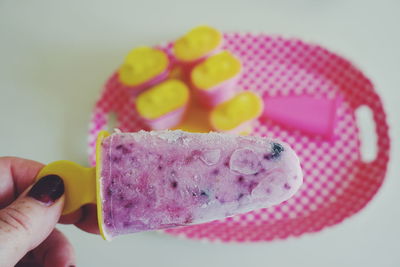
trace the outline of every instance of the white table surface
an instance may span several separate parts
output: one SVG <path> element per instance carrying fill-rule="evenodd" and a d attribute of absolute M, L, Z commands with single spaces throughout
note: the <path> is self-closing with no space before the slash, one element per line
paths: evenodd
<path fill-rule="evenodd" d="M 87 165 L 86 143 L 89 115 L 103 83 L 107 77 L 118 65 L 129 50 L 138 45 L 156 44 L 160 41 L 174 39 L 195 25 L 205 23 L 215 26 L 224 31 L 254 31 L 292 36 L 320 44 L 349 58 L 372 79 L 385 105 L 391 130 L 392 144 L 391 162 L 385 183 L 371 203 L 359 213 L 341 224 L 316 234 L 308 234 L 296 239 L 269 243 L 249 244 L 208 244 L 178 239 L 154 233 L 142 233 L 119 238 L 110 243 L 104 242 L 99 237 L 82 232 L 71 226 L 60 226 L 75 246 L 79 266 L 222 266 L 400 266 L 400 193 L 399 143 L 400 129 L 398 121 L 400 112 L 400 1 L 356 1 L 340 0 L 264 1 L 260 0 L 234 1 L 205 0 L 201 1 L 108 1 L 50 0 L 44 1 L 0 0 L 0 155 L 12 155 L 34 159 L 46 163 L 60 159 L 72 160 Z M 363 142 L 369 143 L 369 134 L 363 136 Z"/>

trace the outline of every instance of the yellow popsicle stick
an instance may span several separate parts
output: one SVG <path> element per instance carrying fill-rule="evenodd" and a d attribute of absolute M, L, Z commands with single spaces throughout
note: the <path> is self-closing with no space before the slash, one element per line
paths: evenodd
<path fill-rule="evenodd" d="M 130 86 L 136 86 L 144 83 L 161 74 L 166 71 L 169 64 L 169 60 L 167 56 L 163 51 L 146 46 L 142 46 L 134 49 L 130 51 L 121 67 L 119 68 L 118 72 L 120 81 L 124 84 Z"/>
<path fill-rule="evenodd" d="M 101 160 L 101 143 L 103 139 L 109 135 L 106 131 L 101 131 L 98 136 L 96 146 L 96 167 L 87 168 L 73 162 L 64 160 L 52 162 L 44 167 L 38 174 L 36 180 L 43 178 L 45 176 L 53 174 L 59 176 L 63 179 L 65 190 L 65 201 L 62 215 L 67 215 L 77 210 L 81 207 L 87 204 L 97 204 L 98 223 L 101 235 L 105 238 L 102 228 L 103 217 L 102 212 L 102 203 L 100 193 L 100 182 Z"/>
<path fill-rule="evenodd" d="M 203 57 L 215 49 L 220 45 L 222 41 L 222 37 L 221 33 L 217 30 L 211 27 L 207 26 L 198 26 L 187 33 L 182 37 L 177 40 L 174 44 L 173 49 L 174 54 L 176 58 L 182 61 L 193 61 L 199 59 Z"/>
<path fill-rule="evenodd" d="M 100 182 L 101 174 L 101 165 L 102 159 L 101 146 L 103 139 L 110 135 L 107 131 L 100 131 L 100 132 L 97 137 L 96 144 L 96 178 L 96 191 L 97 209 L 97 213 L 98 225 L 100 233 L 104 240 L 108 240 L 103 230 L 103 213 L 101 195 L 101 186 Z"/>
<path fill-rule="evenodd" d="M 256 118 L 260 115 L 263 108 L 263 103 L 260 97 L 256 94 L 249 91 L 245 91 L 236 95 L 236 96 L 229 100 L 217 106 L 211 111 L 210 116 L 210 121 L 212 126 L 214 130 L 221 131 L 227 131 L 232 130 L 244 123 L 248 121 Z"/>
<path fill-rule="evenodd" d="M 207 90 L 223 82 L 232 78 L 240 73 L 241 69 L 241 62 L 232 54 L 228 51 L 223 51 L 208 58 L 204 61 L 196 66 L 191 73 L 191 80 L 196 88 L 200 89 Z"/>
<path fill-rule="evenodd" d="M 155 86 L 145 91 L 139 95 L 136 99 L 136 105 L 138 113 L 143 117 L 147 119 L 155 119 L 159 117 L 177 109 L 184 106 L 188 102 L 189 98 L 189 90 L 187 86 L 182 81 L 175 79 L 170 79 Z"/>

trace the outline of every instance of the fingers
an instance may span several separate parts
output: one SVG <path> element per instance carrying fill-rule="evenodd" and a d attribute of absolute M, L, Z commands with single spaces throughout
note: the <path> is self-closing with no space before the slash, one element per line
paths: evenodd
<path fill-rule="evenodd" d="M 98 222 L 97 217 L 97 209 L 96 205 L 92 204 L 88 204 L 83 207 L 83 215 L 84 215 L 80 221 L 75 224 L 77 227 L 81 229 L 90 233 L 97 234 L 99 234 Z"/>
<path fill-rule="evenodd" d="M 62 215 L 60 219 L 59 223 L 66 224 L 74 224 L 82 220 L 82 219 L 85 215 L 83 213 L 83 207 L 80 208 L 80 209 L 66 215 Z"/>
<path fill-rule="evenodd" d="M 14 266 L 17 267 L 43 267 L 42 265 L 38 263 L 35 259 L 32 251 L 28 253 Z"/>
<path fill-rule="evenodd" d="M 37 175 L 44 165 L 38 162 L 14 157 L 0 157 L 0 209 L 7 206 L 22 192 L 33 183 Z M 97 211 L 95 205 L 88 205 L 75 212 L 61 217 L 60 223 L 69 224 L 75 224 L 81 229 L 90 233 L 98 234 L 99 232 L 97 224 Z"/>
<path fill-rule="evenodd" d="M 56 229 L 54 229 L 52 233 L 48 236 L 48 238 L 33 251 L 34 257 L 37 262 L 41 264 L 40 266 L 49 267 L 64 267 L 75 266 L 76 259 L 75 258 L 75 254 L 72 246 L 68 240 L 61 232 Z"/>
<path fill-rule="evenodd" d="M 0 208 L 4 207 L 11 203 L 17 196 L 33 183 L 38 173 L 43 167 L 44 165 L 38 162 L 33 161 L 19 158 L 9 157 L 0 157 Z"/>
<path fill-rule="evenodd" d="M 79 228 L 87 232 L 95 234 L 99 234 L 98 222 L 97 217 L 97 209 L 96 205 L 92 204 L 89 204 L 84 206 L 80 209 L 79 210 L 61 217 L 60 222 L 66 224 L 74 224 Z"/>
<path fill-rule="evenodd" d="M 36 247 L 47 238 L 52 231 L 60 216 L 64 202 L 64 185 L 62 179 L 54 175 L 50 175 L 41 179 L 32 187 L 25 192 L 16 200 L 8 206 L 0 211 L 0 258 L 4 266 L 14 266 L 20 258 L 21 258 L 29 251 Z"/>

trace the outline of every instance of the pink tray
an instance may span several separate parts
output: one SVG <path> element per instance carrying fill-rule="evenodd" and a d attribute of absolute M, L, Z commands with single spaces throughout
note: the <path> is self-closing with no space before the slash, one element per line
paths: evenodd
<path fill-rule="evenodd" d="M 224 48 L 230 50 L 242 60 L 244 67 L 244 74 L 238 84 L 245 90 L 252 90 L 262 95 L 276 96 L 293 95 L 310 95 L 318 97 L 334 98 L 339 97 L 343 99 L 337 111 L 338 118 L 334 133 L 336 137 L 332 143 L 321 138 L 307 135 L 297 130 L 288 130 L 270 121 L 257 121 L 253 134 L 280 139 L 290 144 L 299 155 L 304 173 L 304 184 L 298 193 L 291 199 L 275 207 L 253 211 L 248 213 L 208 223 L 166 230 L 165 233 L 189 238 L 228 242 L 246 242 L 267 241 L 301 235 L 310 232 L 316 232 L 326 227 L 337 224 L 361 210 L 373 197 L 383 182 L 389 158 L 390 143 L 385 113 L 380 98 L 374 90 L 372 83 L 353 65 L 345 59 L 317 45 L 305 43 L 299 40 L 265 35 L 231 33 L 224 34 L 225 42 Z M 93 111 L 89 134 L 89 152 L 91 164 L 95 165 L 95 139 L 99 131 L 107 128 L 109 112 L 115 112 L 118 116 L 117 127 L 126 132 L 136 131 L 144 128 L 132 107 L 132 100 L 119 83 L 114 74 L 108 81 Z M 368 106 L 372 111 L 376 127 L 377 143 L 377 156 L 371 163 L 361 161 L 359 132 L 355 118 L 355 110 L 362 105 Z M 171 43 L 160 47 L 170 52 Z"/>

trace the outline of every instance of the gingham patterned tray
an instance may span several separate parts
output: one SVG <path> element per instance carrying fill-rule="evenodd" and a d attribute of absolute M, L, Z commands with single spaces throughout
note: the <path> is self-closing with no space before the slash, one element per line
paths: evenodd
<path fill-rule="evenodd" d="M 225 43 L 223 48 L 231 51 L 243 61 L 244 73 L 238 85 L 246 90 L 252 90 L 266 96 L 305 95 L 330 98 L 339 97 L 343 100 L 337 110 L 337 123 L 335 129 L 335 140 L 327 141 L 322 138 L 308 135 L 296 130 L 288 130 L 271 121 L 257 121 L 253 134 L 280 139 L 291 145 L 300 157 L 304 173 L 304 184 L 300 190 L 293 198 L 275 207 L 257 210 L 244 214 L 208 223 L 165 230 L 167 234 L 183 236 L 188 238 L 227 242 L 246 242 L 267 241 L 301 235 L 308 232 L 315 232 L 338 223 L 358 212 L 371 200 L 383 182 L 389 157 L 390 143 L 385 113 L 379 97 L 374 90 L 372 83 L 358 69 L 345 59 L 317 45 L 305 43 L 295 39 L 287 39 L 277 36 L 232 33 L 224 35 Z M 118 128 L 123 131 L 130 132 L 145 128 L 138 118 L 132 104 L 132 99 L 113 74 L 108 81 L 93 111 L 89 134 L 89 152 L 91 164 L 95 165 L 95 140 L 98 132 L 103 129 L 107 129 L 108 113 L 115 112 L 118 116 Z M 368 106 L 372 111 L 376 127 L 377 143 L 377 156 L 372 162 L 366 163 L 361 160 L 359 134 L 354 110 L 363 105 Z M 170 52 L 171 42 L 159 47 Z"/>

